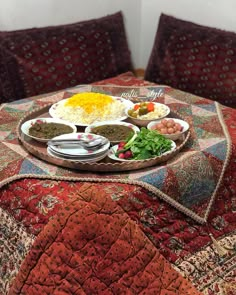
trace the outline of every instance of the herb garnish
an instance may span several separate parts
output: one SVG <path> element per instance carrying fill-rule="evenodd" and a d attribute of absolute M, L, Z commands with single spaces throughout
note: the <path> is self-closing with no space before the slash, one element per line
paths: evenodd
<path fill-rule="evenodd" d="M 130 159 L 137 160 L 142 160 L 151 158 L 162 155 L 164 153 L 170 150 L 171 150 L 172 142 L 171 140 L 166 138 L 162 135 L 158 133 L 154 130 L 150 130 L 146 128 L 142 127 L 139 133 L 136 133 L 130 140 L 126 142 L 122 149 L 117 150 L 116 154 L 119 158 L 119 154 L 129 150 L 132 152 L 132 158 Z"/>

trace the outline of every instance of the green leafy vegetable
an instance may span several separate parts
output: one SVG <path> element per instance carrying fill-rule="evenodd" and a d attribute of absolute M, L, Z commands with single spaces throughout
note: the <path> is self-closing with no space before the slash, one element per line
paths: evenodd
<path fill-rule="evenodd" d="M 137 133 L 135 133 L 130 139 L 129 138 L 127 142 L 124 146 L 125 150 L 129 149 L 133 143 L 137 136 Z"/>
<path fill-rule="evenodd" d="M 162 135 L 158 133 L 154 130 L 150 130 L 146 128 L 142 127 L 139 133 L 135 134 L 131 139 L 127 141 L 122 150 L 118 150 L 116 154 L 117 156 L 122 152 L 129 150 L 131 151 L 133 156 L 132 157 L 133 160 L 142 160 L 154 157 L 159 156 L 168 151 L 171 150 L 172 142 L 171 140 L 167 139 Z"/>

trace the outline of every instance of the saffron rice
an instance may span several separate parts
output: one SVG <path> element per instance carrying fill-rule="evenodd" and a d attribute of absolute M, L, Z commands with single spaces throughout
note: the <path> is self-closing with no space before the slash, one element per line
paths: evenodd
<path fill-rule="evenodd" d="M 60 118 L 74 123 L 80 125 L 80 124 L 87 125 L 97 122 L 113 120 L 117 119 L 125 115 L 125 105 L 120 101 L 115 99 L 108 95 L 97 93 L 87 92 L 76 94 L 69 98 L 64 101 L 64 103 L 59 103 L 55 110 L 56 115 Z"/>

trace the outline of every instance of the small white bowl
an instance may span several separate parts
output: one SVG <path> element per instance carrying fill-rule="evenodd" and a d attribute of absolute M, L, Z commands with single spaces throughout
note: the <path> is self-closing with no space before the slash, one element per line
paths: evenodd
<path fill-rule="evenodd" d="M 36 123 L 40 123 L 38 122 L 45 123 L 58 123 L 66 125 L 72 128 L 72 132 L 70 133 L 76 133 L 77 131 L 77 129 L 75 125 L 71 123 L 66 122 L 63 120 L 51 118 L 34 118 L 36 119 L 32 119 L 25 122 L 21 125 L 21 129 L 22 133 L 23 133 L 29 137 L 40 142 L 47 142 L 47 141 L 52 138 L 43 138 L 35 137 L 29 134 L 29 131 L 30 127 Z"/>
<path fill-rule="evenodd" d="M 126 114 L 130 120 L 130 121 L 136 125 L 145 127 L 152 121 L 161 119 L 167 116 L 170 112 L 170 108 L 166 105 L 161 103 L 153 102 L 152 103 L 154 104 L 155 110 L 154 112 L 149 112 L 149 113 L 142 116 L 134 117 L 131 114 L 130 116 L 130 111 L 134 109 L 136 105 L 139 105 L 143 102 L 138 102 L 140 103 L 135 103 L 133 107 L 130 108 L 130 107 L 126 109 Z M 145 102 L 148 103 L 150 102 Z"/>
<path fill-rule="evenodd" d="M 130 123 L 118 121 L 103 121 L 105 122 L 100 122 L 94 123 L 85 128 L 85 132 L 88 133 L 93 133 L 93 129 L 100 126 L 111 125 L 125 126 L 129 128 L 129 129 L 135 133 L 135 132 L 139 132 L 141 130 L 138 127 Z M 107 136 L 106 136 L 111 143 L 118 143 L 125 140 L 127 139 L 125 138 L 121 140 L 113 140 Z M 100 135 L 104 136 L 106 135 L 101 134 Z"/>
<path fill-rule="evenodd" d="M 174 140 L 178 140 L 189 128 L 189 124 L 185 121 L 180 119 L 174 118 L 164 118 L 167 120 L 171 119 L 174 120 L 175 123 L 179 123 L 182 127 L 182 129 L 179 133 L 165 134 L 161 134 L 164 136 L 169 139 Z M 158 130 L 156 128 L 157 124 L 161 123 L 162 119 L 160 120 L 158 120 L 150 122 L 147 126 L 147 129 L 152 130 L 157 130 L 158 133 Z"/>

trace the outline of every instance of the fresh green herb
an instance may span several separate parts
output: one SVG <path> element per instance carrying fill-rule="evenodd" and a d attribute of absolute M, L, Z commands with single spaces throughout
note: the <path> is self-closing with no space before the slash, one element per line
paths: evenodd
<path fill-rule="evenodd" d="M 139 133 L 135 134 L 128 142 L 127 141 L 123 148 L 117 151 L 116 155 L 119 156 L 120 153 L 124 153 L 125 151 L 130 150 L 132 153 L 132 159 L 135 160 L 142 160 L 159 156 L 168 151 L 171 150 L 172 142 L 172 141 L 166 138 L 162 135 L 158 133 L 154 130 L 150 130 L 146 128 L 142 127 Z"/>
<path fill-rule="evenodd" d="M 126 150 L 130 148 L 132 145 L 138 134 L 136 132 L 132 137 L 127 139 L 127 142 L 124 146 L 124 147 Z"/>

